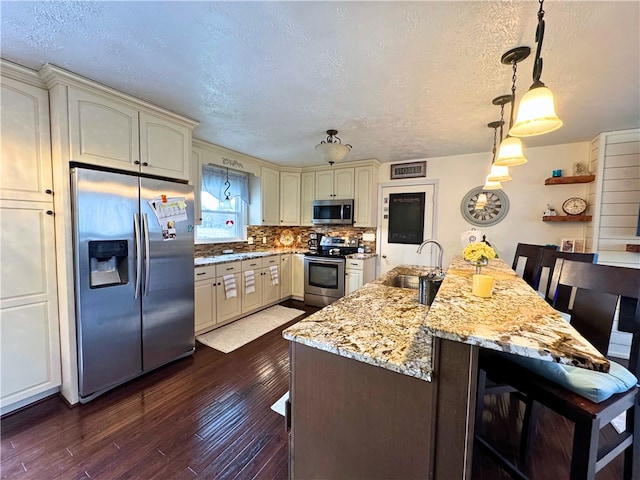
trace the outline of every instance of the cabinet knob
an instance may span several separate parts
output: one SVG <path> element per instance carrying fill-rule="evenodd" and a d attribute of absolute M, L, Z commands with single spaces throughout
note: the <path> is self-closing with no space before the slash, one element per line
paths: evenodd
<path fill-rule="evenodd" d="M 140 161 L 136 160 L 135 159 L 134 164 L 139 165 L 140 165 Z"/>
<path fill-rule="evenodd" d="M 142 165 L 145 166 L 149 166 L 148 162 L 143 162 Z"/>
<path fill-rule="evenodd" d="M 53 194 L 53 191 L 50 189 L 46 189 L 45 192 L 47 194 Z"/>
<path fill-rule="evenodd" d="M 50 215 L 54 215 L 54 212 L 52 210 L 48 210 L 47 209 L 46 214 Z"/>
<path fill-rule="evenodd" d="M 382 255 L 382 258 L 385 259 L 388 257 L 386 255 Z"/>

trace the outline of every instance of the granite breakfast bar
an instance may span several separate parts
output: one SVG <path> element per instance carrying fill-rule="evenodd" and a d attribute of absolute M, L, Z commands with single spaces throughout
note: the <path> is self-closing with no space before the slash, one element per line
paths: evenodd
<path fill-rule="evenodd" d="M 432 269 L 418 266 L 402 266 L 285 330 L 283 336 L 290 341 L 290 478 L 471 478 L 478 348 L 482 347 L 605 371 L 609 363 L 501 260 L 493 260 L 482 271 L 495 277 L 494 296 L 487 299 L 471 296 L 471 278 L 475 267 L 455 257 L 431 308 L 419 304 L 417 291 L 390 286 L 395 275 L 423 275 Z"/>

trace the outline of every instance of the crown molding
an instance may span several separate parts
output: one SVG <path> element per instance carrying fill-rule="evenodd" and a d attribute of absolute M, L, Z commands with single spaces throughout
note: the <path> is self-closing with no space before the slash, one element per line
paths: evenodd
<path fill-rule="evenodd" d="M 47 88 L 46 84 L 42 80 L 36 71 L 10 61 L 5 59 L 0 58 L 0 72 L 3 77 L 9 78 L 41 88 Z"/>

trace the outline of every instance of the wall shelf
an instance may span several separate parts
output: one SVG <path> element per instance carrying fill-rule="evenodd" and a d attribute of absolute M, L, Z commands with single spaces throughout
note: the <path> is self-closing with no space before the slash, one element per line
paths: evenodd
<path fill-rule="evenodd" d="M 595 179 L 595 175 L 582 175 L 580 176 L 553 177 L 545 179 L 545 185 L 573 184 L 580 183 L 592 183 Z"/>
<path fill-rule="evenodd" d="M 592 215 L 571 215 L 573 216 L 565 215 L 557 215 L 555 216 L 543 216 L 542 220 L 545 222 L 588 222 L 592 221 Z"/>
<path fill-rule="evenodd" d="M 626 244 L 626 251 L 629 252 L 635 252 L 640 253 L 640 244 Z"/>

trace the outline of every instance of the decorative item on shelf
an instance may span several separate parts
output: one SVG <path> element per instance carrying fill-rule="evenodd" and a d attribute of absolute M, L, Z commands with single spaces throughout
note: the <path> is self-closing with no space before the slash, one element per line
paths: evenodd
<path fill-rule="evenodd" d="M 527 162 L 523 152 L 521 139 L 508 134 L 501 142 L 498 155 L 496 159 L 495 164 L 499 166 L 514 166 L 521 165 Z M 530 47 L 522 46 L 510 50 L 501 56 L 501 63 L 507 65 L 512 65 L 513 72 L 512 77 L 510 120 L 510 130 L 513 126 L 514 108 L 515 108 L 516 88 L 515 84 L 516 80 L 517 63 L 527 58 L 530 53 Z"/>
<path fill-rule="evenodd" d="M 556 178 L 561 177 L 562 177 L 562 170 L 560 169 L 556 169 L 552 171 L 552 177 Z"/>
<path fill-rule="evenodd" d="M 585 163 L 581 162 L 574 162 L 573 165 L 573 176 L 580 176 L 589 175 L 589 172 L 587 167 Z"/>
<path fill-rule="evenodd" d="M 545 0 L 539 0 L 538 21 L 535 38 L 537 46 L 533 70 L 533 83 L 527 92 L 522 98 L 519 105 L 517 119 L 510 129 L 509 134 L 515 137 L 525 137 L 539 135 L 551 132 L 561 127 L 563 123 L 558 117 L 555 112 L 554 99 L 553 94 L 540 79 L 543 66 L 543 61 L 541 57 L 541 53 L 544 36 L 545 26 L 543 4 Z"/>
<path fill-rule="evenodd" d="M 586 211 L 588 204 L 584 199 L 577 197 L 573 197 L 566 200 L 565 201 L 562 206 L 562 210 L 568 215 L 582 215 Z"/>
<path fill-rule="evenodd" d="M 557 214 L 556 210 L 548 204 L 547 204 L 546 208 L 543 214 L 545 216 L 556 216 Z"/>
<path fill-rule="evenodd" d="M 476 274 L 480 274 L 483 266 L 487 266 L 489 262 L 487 261 L 490 259 L 496 258 L 495 250 L 485 242 L 471 242 L 463 249 L 463 256 L 465 260 L 476 266 Z"/>
<path fill-rule="evenodd" d="M 331 129 L 326 131 L 327 135 L 326 140 L 322 140 L 319 144 L 315 146 L 315 150 L 320 154 L 322 160 L 332 165 L 336 162 L 342 160 L 352 148 L 352 145 L 348 144 L 342 144 L 341 139 L 337 135 L 338 131 Z"/>

